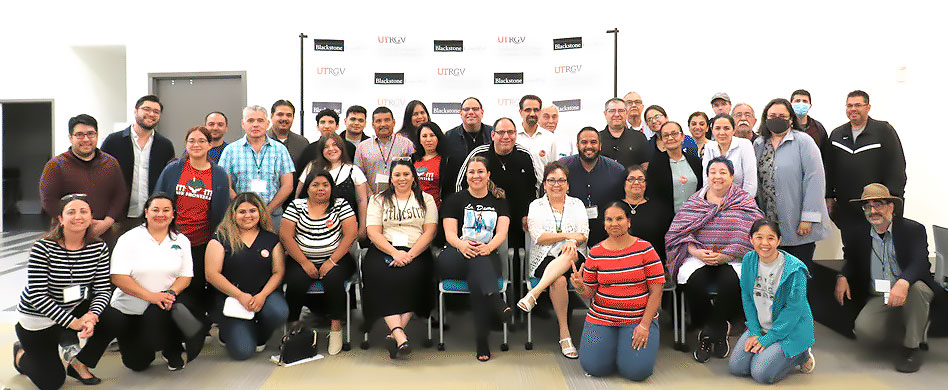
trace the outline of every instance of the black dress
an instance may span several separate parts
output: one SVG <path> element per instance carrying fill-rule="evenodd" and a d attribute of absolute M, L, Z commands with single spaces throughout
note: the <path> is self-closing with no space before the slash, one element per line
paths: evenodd
<path fill-rule="evenodd" d="M 630 220 L 631 226 L 629 232 L 631 235 L 649 242 L 657 252 L 660 259 L 664 262 L 666 258 L 664 237 L 668 230 L 674 216 L 670 207 L 660 200 L 649 200 L 637 206 L 629 205 L 635 211 Z"/>

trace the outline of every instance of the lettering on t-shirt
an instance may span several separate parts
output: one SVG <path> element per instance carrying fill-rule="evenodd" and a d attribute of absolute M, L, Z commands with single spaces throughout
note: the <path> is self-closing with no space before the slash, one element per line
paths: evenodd
<path fill-rule="evenodd" d="M 203 181 L 193 176 L 193 178 L 187 181 L 185 185 L 179 184 L 176 185 L 176 195 L 206 200 L 211 200 L 213 190 L 207 187 Z"/>
<path fill-rule="evenodd" d="M 414 207 L 410 206 L 406 208 L 399 210 L 394 207 L 386 207 L 382 212 L 383 221 L 400 221 L 414 219 L 425 219 L 425 210 L 423 210 L 419 207 Z"/>
<path fill-rule="evenodd" d="M 418 166 L 416 169 L 417 175 L 418 173 L 419 180 L 424 181 L 434 181 L 434 172 L 432 172 L 428 171 L 427 167 L 422 166 Z"/>

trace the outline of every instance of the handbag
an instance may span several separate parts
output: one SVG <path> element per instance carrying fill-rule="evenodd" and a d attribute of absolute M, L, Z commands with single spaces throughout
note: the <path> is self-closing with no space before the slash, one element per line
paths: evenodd
<path fill-rule="evenodd" d="M 282 366 L 287 366 L 300 361 L 317 357 L 317 331 L 307 326 L 300 321 L 295 321 L 289 325 L 286 333 L 283 337 L 281 342 L 279 359 L 278 364 Z"/>

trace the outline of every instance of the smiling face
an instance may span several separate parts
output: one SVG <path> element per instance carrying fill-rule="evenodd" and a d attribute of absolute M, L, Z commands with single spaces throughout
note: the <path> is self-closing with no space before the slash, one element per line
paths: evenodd
<path fill-rule="evenodd" d="M 338 129 L 338 124 L 335 119 L 335 118 L 329 115 L 322 115 L 317 122 L 317 128 L 321 133 L 334 132 Z"/>
<path fill-rule="evenodd" d="M 390 113 L 383 113 L 373 114 L 373 122 L 372 124 L 378 138 L 387 139 L 392 136 L 395 123 L 394 116 Z"/>
<path fill-rule="evenodd" d="M 604 228 L 611 238 L 621 238 L 622 236 L 627 235 L 630 227 L 630 221 L 623 210 L 618 207 L 614 206 L 606 209 L 603 214 L 604 222 Z"/>
<path fill-rule="evenodd" d="M 324 145 L 323 152 L 323 157 L 332 164 L 339 162 L 341 158 L 341 150 L 334 139 L 327 139 Z"/>
<path fill-rule="evenodd" d="M 719 118 L 713 122 L 712 127 L 712 134 L 715 140 L 720 144 L 724 144 L 729 145 L 734 134 L 735 130 L 731 125 L 730 121 L 725 118 Z"/>
<path fill-rule="evenodd" d="M 690 120 L 688 125 L 690 134 L 695 140 L 704 139 L 708 129 L 708 124 L 704 117 L 700 115 L 697 115 Z"/>
<path fill-rule="evenodd" d="M 607 124 L 610 128 L 617 129 L 624 128 L 627 120 L 628 110 L 624 101 L 613 101 L 607 104 L 604 114 Z"/>
<path fill-rule="evenodd" d="M 668 122 L 668 118 L 663 114 L 660 111 L 652 109 L 645 112 L 645 120 L 647 124 L 651 130 L 657 133 L 661 127 L 663 125 Z"/>
<path fill-rule="evenodd" d="M 331 192 L 331 184 L 324 176 L 316 176 L 310 184 L 307 190 L 308 197 L 317 203 L 328 203 Z"/>
<path fill-rule="evenodd" d="M 145 130 L 152 130 L 157 124 L 160 118 L 161 112 L 161 106 L 157 102 L 151 101 L 144 101 L 134 112 L 137 125 Z"/>
<path fill-rule="evenodd" d="M 587 162 L 592 162 L 597 159 L 601 151 L 601 145 L 598 132 L 586 130 L 581 132 L 577 145 L 577 150 L 580 158 Z"/>
<path fill-rule="evenodd" d="M 220 140 L 229 129 L 226 118 L 220 114 L 215 113 L 207 116 L 205 126 L 211 134 L 212 141 Z"/>
<path fill-rule="evenodd" d="M 289 131 L 292 125 L 294 118 L 294 111 L 291 107 L 284 105 L 279 105 L 275 110 L 271 116 L 271 120 L 275 130 L 283 134 Z"/>
<path fill-rule="evenodd" d="M 423 148 L 426 154 L 431 154 L 435 153 L 438 145 L 438 139 L 433 130 L 427 127 L 422 127 L 419 132 L 419 141 Z"/>
<path fill-rule="evenodd" d="M 204 159 L 210 149 L 210 143 L 206 136 L 200 131 L 192 131 L 188 136 L 186 140 L 186 147 L 188 155 L 192 159 Z"/>
<path fill-rule="evenodd" d="M 466 178 L 469 188 L 474 191 L 479 191 L 485 189 L 490 178 L 490 173 L 482 162 L 478 161 L 473 161 L 468 164 L 466 174 Z"/>
<path fill-rule="evenodd" d="M 871 107 L 862 96 L 858 96 L 846 98 L 846 113 L 847 117 L 853 124 L 860 125 L 864 124 L 867 121 L 869 112 Z"/>
<path fill-rule="evenodd" d="M 492 131 L 492 139 L 496 153 L 503 155 L 507 155 L 512 151 L 515 144 L 517 135 L 516 128 L 512 122 L 502 119 Z"/>
<path fill-rule="evenodd" d="M 751 242 L 754 249 L 762 259 L 770 259 L 776 256 L 780 243 L 780 239 L 774 231 L 768 225 L 764 225 L 751 235 Z"/>
<path fill-rule="evenodd" d="M 872 200 L 862 204 L 862 208 L 867 221 L 878 231 L 884 231 L 888 228 L 892 221 L 895 207 L 894 203 L 890 201 L 878 200 Z"/>
<path fill-rule="evenodd" d="M 640 170 L 634 170 L 629 172 L 625 180 L 624 190 L 627 198 L 638 199 L 643 197 L 646 189 L 646 177 L 644 172 Z"/>
<path fill-rule="evenodd" d="M 532 99 L 528 99 L 523 102 L 523 108 L 521 108 L 519 112 L 524 124 L 532 128 L 538 125 L 539 119 L 540 106 L 540 102 Z"/>
<path fill-rule="evenodd" d="M 727 165 L 721 162 L 713 162 L 708 169 L 708 179 L 710 188 L 720 194 L 725 194 L 733 184 L 733 176 L 728 169 Z"/>
<path fill-rule="evenodd" d="M 57 217 L 59 222 L 63 227 L 64 231 L 67 231 L 81 235 L 84 235 L 92 220 L 91 209 L 89 205 L 85 200 L 80 199 L 76 199 L 67 203 L 63 209 L 61 215 Z"/>
<path fill-rule="evenodd" d="M 391 185 L 393 185 L 397 193 L 404 193 L 410 191 L 414 180 L 412 173 L 412 169 L 406 165 L 397 164 L 392 171 L 390 179 Z"/>
<path fill-rule="evenodd" d="M 92 157 L 95 151 L 97 143 L 97 131 L 94 127 L 84 124 L 76 124 L 73 128 L 73 132 L 69 135 L 69 139 L 72 145 L 72 152 L 77 156 L 84 159 Z"/>
<path fill-rule="evenodd" d="M 237 206 L 234 213 L 235 221 L 238 228 L 242 230 L 251 230 L 257 228 L 259 221 L 259 210 L 253 203 L 247 202 L 243 202 Z"/>
<path fill-rule="evenodd" d="M 412 126 L 417 128 L 419 126 L 423 123 L 429 121 L 429 117 L 427 112 L 425 110 L 424 106 L 420 104 L 416 104 L 413 110 L 412 109 L 411 122 Z"/>
<path fill-rule="evenodd" d="M 476 99 L 467 99 L 462 104 L 460 115 L 461 115 L 463 125 L 468 128 L 475 128 L 479 126 L 483 119 L 484 111 Z"/>
<path fill-rule="evenodd" d="M 172 203 L 169 199 L 158 198 L 153 199 L 145 211 L 145 218 L 149 228 L 155 228 L 161 231 L 166 231 L 170 225 L 174 218 L 174 211 Z"/>
<path fill-rule="evenodd" d="M 544 182 L 543 184 L 545 192 L 550 195 L 557 198 L 561 198 L 567 194 L 569 190 L 569 186 L 566 174 L 560 169 L 554 169 L 544 178 Z"/>

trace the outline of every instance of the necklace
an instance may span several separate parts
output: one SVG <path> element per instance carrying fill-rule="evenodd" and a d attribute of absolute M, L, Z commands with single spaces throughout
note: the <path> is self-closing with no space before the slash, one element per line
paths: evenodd
<path fill-rule="evenodd" d="M 643 198 L 641 202 L 633 206 L 630 202 L 626 201 L 626 202 L 630 207 L 631 208 L 630 213 L 631 215 L 635 215 L 636 213 L 636 209 L 647 201 L 647 199 Z"/>
<path fill-rule="evenodd" d="M 553 215 L 554 221 L 556 225 L 556 233 L 562 233 L 562 224 L 563 218 L 565 211 L 565 202 L 564 200 L 563 213 L 560 213 L 560 217 L 558 220 L 556 217 L 557 213 L 555 208 L 553 207 L 552 202 L 549 202 L 552 215 Z"/>

